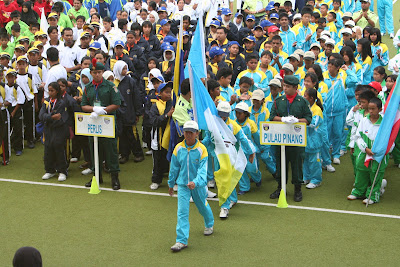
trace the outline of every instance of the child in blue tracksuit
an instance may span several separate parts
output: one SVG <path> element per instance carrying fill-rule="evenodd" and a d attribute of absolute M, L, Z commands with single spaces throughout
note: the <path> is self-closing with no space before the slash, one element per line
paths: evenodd
<path fill-rule="evenodd" d="M 305 156 L 303 164 L 303 181 L 307 184 L 306 188 L 313 189 L 321 185 L 322 179 L 322 169 L 320 157 L 319 153 L 322 143 L 321 136 L 318 131 L 320 126 L 323 121 L 323 115 L 322 113 L 323 109 L 322 104 L 320 100 L 317 96 L 317 90 L 311 88 L 306 90 L 304 94 L 304 98 L 310 103 L 310 107 L 312 114 L 312 121 L 307 127 L 307 145 L 305 149 Z"/>
<path fill-rule="evenodd" d="M 187 247 L 189 235 L 189 214 L 190 198 L 192 197 L 194 202 L 200 213 L 204 218 L 205 227 L 204 234 L 207 236 L 213 233 L 214 218 L 210 206 L 206 200 L 207 192 L 207 169 L 208 155 L 206 147 L 198 140 L 199 128 L 196 122 L 192 121 L 187 121 L 183 126 L 185 140 L 175 146 L 171 160 L 168 183 L 169 187 L 169 194 L 172 196 L 174 192 L 173 188 L 176 183 L 178 186 L 178 205 L 177 218 L 178 216 L 176 231 L 177 235 L 176 244 L 171 247 L 171 251 L 179 251 Z"/>

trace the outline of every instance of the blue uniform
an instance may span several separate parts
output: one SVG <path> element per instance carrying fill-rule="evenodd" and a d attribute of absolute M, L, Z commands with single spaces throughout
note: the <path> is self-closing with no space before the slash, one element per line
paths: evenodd
<path fill-rule="evenodd" d="M 369 84 L 371 81 L 373 72 L 371 68 L 372 64 L 372 60 L 370 56 L 366 56 L 368 57 L 363 61 L 360 54 L 359 53 L 356 57 L 356 60 L 360 63 L 362 68 L 361 72 L 363 77 L 363 84 Z"/>
<path fill-rule="evenodd" d="M 385 34 L 386 32 L 390 34 L 394 34 L 393 15 L 393 2 L 390 0 L 379 0 L 377 3 L 379 22 L 380 29 L 382 34 Z"/>
<path fill-rule="evenodd" d="M 314 32 L 315 31 L 314 28 L 311 28 L 312 24 L 307 27 L 304 26 L 302 22 L 300 22 L 297 27 L 293 27 L 292 30 L 295 32 L 296 36 L 297 45 L 296 46 L 297 49 L 301 49 L 304 51 L 308 51 L 310 50 L 311 42 L 311 37 L 310 40 L 306 41 L 306 36 L 310 34 L 312 35 Z"/>
<path fill-rule="evenodd" d="M 176 183 L 178 186 L 178 199 L 177 224 L 176 231 L 177 235 L 176 242 L 187 244 L 189 236 L 189 215 L 190 197 L 192 197 L 194 202 L 200 213 L 204 218 L 205 228 L 211 228 L 214 224 L 214 218 L 209 204 L 206 199 L 207 194 L 207 190 L 206 186 L 207 182 L 207 164 L 208 158 L 207 149 L 197 139 L 196 142 L 193 146 L 187 146 L 185 140 L 178 144 L 177 144 L 173 152 L 170 168 L 168 184 L 171 189 Z M 195 182 L 195 187 L 192 191 L 186 186 L 190 182 Z"/>
<path fill-rule="evenodd" d="M 296 48 L 292 45 L 296 42 L 296 35 L 290 28 L 286 31 L 283 31 L 282 27 L 280 28 L 280 32 L 279 34 L 282 39 L 283 46 L 282 49 L 284 52 L 290 55 L 294 53 L 295 49 Z"/>
<path fill-rule="evenodd" d="M 248 69 L 243 71 L 238 75 L 238 76 L 235 82 L 234 88 L 235 90 L 240 89 L 239 82 L 241 77 L 248 77 L 254 80 L 254 84 L 250 89 L 251 93 L 252 92 L 257 89 L 261 89 L 261 90 L 265 91 L 268 86 L 268 81 L 267 77 L 264 72 L 261 71 L 256 69 L 255 71 L 252 71 Z"/>
<path fill-rule="evenodd" d="M 371 82 L 373 79 L 373 72 L 375 68 L 379 66 L 383 66 L 384 67 L 388 65 L 389 59 L 389 51 L 387 46 L 385 45 L 387 44 L 379 43 L 376 45 L 371 45 L 372 55 L 374 55 L 372 60 L 371 71 Z M 376 52 L 379 50 L 381 51 L 379 57 Z"/>
<path fill-rule="evenodd" d="M 345 12 L 349 12 L 354 13 L 355 7 L 355 1 L 353 0 L 343 0 L 343 5 L 342 10 L 345 14 Z"/>
<path fill-rule="evenodd" d="M 321 135 L 319 132 L 319 127 L 323 122 L 323 115 L 321 110 L 319 106 L 315 104 L 310 108 L 312 113 L 312 121 L 307 127 L 307 145 L 305 149 L 305 156 L 303 164 L 303 181 L 309 181 L 314 184 L 320 184 L 322 180 L 322 171 L 320 158 L 319 154 L 322 143 Z"/>

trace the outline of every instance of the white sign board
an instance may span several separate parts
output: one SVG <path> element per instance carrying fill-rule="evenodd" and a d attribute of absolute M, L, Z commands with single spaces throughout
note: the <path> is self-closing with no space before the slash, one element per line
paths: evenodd
<path fill-rule="evenodd" d="M 90 113 L 85 113 L 75 112 L 75 135 L 95 136 L 100 137 L 115 138 L 115 117 L 112 115 L 101 115 L 97 117 L 99 118 L 94 119 L 90 118 Z"/>
<path fill-rule="evenodd" d="M 307 140 L 306 123 L 299 123 L 289 124 L 281 122 L 271 122 L 267 121 L 265 122 L 260 122 L 260 143 L 263 145 L 273 145 L 296 146 L 300 146 L 305 147 L 307 144 Z"/>

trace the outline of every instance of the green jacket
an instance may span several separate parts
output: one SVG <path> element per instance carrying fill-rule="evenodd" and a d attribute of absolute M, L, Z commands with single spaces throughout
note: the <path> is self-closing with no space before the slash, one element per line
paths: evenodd
<path fill-rule="evenodd" d="M 84 92 L 83 91 L 81 106 L 87 106 L 85 105 L 93 106 L 96 99 L 96 91 L 98 91 L 98 97 L 101 106 L 106 107 L 113 104 L 116 105 L 121 105 L 121 100 L 120 93 L 115 85 L 111 82 L 107 80 L 103 80 L 103 81 L 96 90 L 92 82 L 88 85 L 87 85 Z M 115 114 L 115 110 L 114 112 L 109 114 Z"/>
<path fill-rule="evenodd" d="M 8 41 L 7 48 L 3 50 L 1 46 L 0 47 L 0 53 L 5 52 L 7 52 L 10 56 L 12 58 L 14 54 L 14 50 L 15 44 L 10 42 L 9 43 Z"/>
<path fill-rule="evenodd" d="M 25 22 L 21 21 L 19 21 L 19 24 L 21 28 L 20 35 L 22 36 L 26 36 L 26 35 L 29 31 L 29 27 Z M 15 24 L 13 23 L 15 22 L 11 21 L 6 24 L 6 29 L 8 34 L 11 35 L 11 27 Z"/>
<path fill-rule="evenodd" d="M 309 107 L 308 103 L 304 98 L 299 95 L 296 96 L 292 104 L 291 103 L 288 109 L 288 105 L 289 103 L 285 95 L 278 97 L 272 105 L 270 116 L 270 121 L 273 121 L 274 117 L 278 116 L 279 117 L 285 117 L 291 115 L 299 119 L 302 118 L 306 119 L 310 124 L 312 120 L 312 113 Z M 289 114 L 288 112 L 289 109 Z"/>
<path fill-rule="evenodd" d="M 63 13 L 60 13 L 60 17 L 58 23 L 58 25 L 64 28 L 67 28 L 68 27 L 72 29 L 74 27 L 69 17 Z"/>
<path fill-rule="evenodd" d="M 67 16 L 68 14 L 68 18 L 70 14 L 74 15 L 75 19 L 72 19 L 72 22 L 76 23 L 76 18 L 81 15 L 85 17 L 85 21 L 86 20 L 89 18 L 89 14 L 87 9 L 86 8 L 82 6 L 77 12 L 75 9 L 76 8 L 72 8 L 68 11 Z"/>

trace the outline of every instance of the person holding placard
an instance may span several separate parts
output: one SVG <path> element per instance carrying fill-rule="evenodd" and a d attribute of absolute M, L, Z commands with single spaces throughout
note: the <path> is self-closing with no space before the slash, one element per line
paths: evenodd
<path fill-rule="evenodd" d="M 293 75 L 287 75 L 284 77 L 283 86 L 285 95 L 278 97 L 272 106 L 270 117 L 270 121 L 279 121 L 290 124 L 300 122 L 310 124 L 312 120 L 312 114 L 306 100 L 297 93 L 297 89 L 299 84 L 299 79 Z M 292 171 L 292 183 L 295 187 L 294 201 L 298 202 L 302 201 L 302 197 L 301 186 L 303 177 L 302 166 L 305 151 L 304 147 L 286 146 L 286 174 L 289 162 L 290 162 Z M 278 189 L 270 195 L 271 199 L 279 198 L 281 190 L 281 162 L 277 160 L 277 166 L 276 179 L 278 183 Z M 281 156 L 281 150 L 276 148 L 276 158 L 279 159 Z"/>

